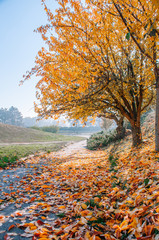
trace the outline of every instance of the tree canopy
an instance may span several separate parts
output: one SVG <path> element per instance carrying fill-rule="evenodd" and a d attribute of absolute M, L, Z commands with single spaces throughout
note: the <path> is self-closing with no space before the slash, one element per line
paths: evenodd
<path fill-rule="evenodd" d="M 49 24 L 38 29 L 47 45 L 48 49 L 41 48 L 36 59 L 36 65 L 26 77 L 27 79 L 34 73 L 41 77 L 37 85 L 37 95 L 40 105 L 36 104 L 36 110 L 40 116 L 49 116 L 67 113 L 70 118 L 81 119 L 86 120 L 88 116 L 100 113 L 123 115 L 129 120 L 133 128 L 138 128 L 136 133 L 140 139 L 134 139 L 134 144 L 140 142 L 141 138 L 140 123 L 140 118 L 141 114 L 149 105 L 152 101 L 154 93 L 153 88 L 155 81 L 154 65 L 157 64 L 155 60 L 157 29 L 153 27 L 155 24 L 157 14 L 153 10 L 153 6 L 150 2 L 143 6 L 143 1 L 132 0 L 132 4 L 128 4 L 129 1 L 85 1 L 87 2 L 59 0 L 59 7 L 54 15 L 47 7 L 44 0 L 42 1 L 48 17 Z M 133 24 L 134 20 L 138 21 L 136 25 Z M 125 24 L 123 19 L 127 19 Z M 147 14 L 149 14 L 149 21 L 148 19 Z"/>

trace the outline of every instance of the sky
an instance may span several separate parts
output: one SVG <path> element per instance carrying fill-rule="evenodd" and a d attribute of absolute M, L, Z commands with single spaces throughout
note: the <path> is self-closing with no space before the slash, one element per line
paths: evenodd
<path fill-rule="evenodd" d="M 47 23 L 47 18 L 44 10 L 41 4 L 41 0 L 0 0 L 0 108 L 9 108 L 12 106 L 17 107 L 24 117 L 32 117 L 36 116 L 33 103 L 36 99 L 35 94 L 35 87 L 37 80 L 35 76 L 30 80 L 26 81 L 22 86 L 18 86 L 23 75 L 34 66 L 34 61 L 38 51 L 44 44 L 39 33 L 35 33 L 34 30 L 38 28 L 38 27 Z M 57 9 L 57 2 L 54 0 L 47 0 L 53 10 Z"/>

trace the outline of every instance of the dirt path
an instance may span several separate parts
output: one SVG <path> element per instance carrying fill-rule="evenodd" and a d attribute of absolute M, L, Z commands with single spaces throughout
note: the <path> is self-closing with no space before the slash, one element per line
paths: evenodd
<path fill-rule="evenodd" d="M 0 146 L 4 146 L 17 145 L 26 145 L 39 144 L 43 144 L 41 145 L 46 144 L 60 143 L 63 141 L 53 141 L 49 142 L 21 142 L 7 143 L 0 143 Z"/>
<path fill-rule="evenodd" d="M 8 170 L 1 170 L 0 173 L 0 240 L 8 240 L 12 239 L 17 240 L 31 240 L 33 235 L 29 235 L 29 230 L 28 233 L 23 231 L 24 227 L 20 228 L 18 224 L 30 223 L 34 220 L 42 220 L 41 216 L 46 217 L 48 222 L 57 217 L 53 212 L 39 214 L 43 209 L 37 209 L 37 216 L 32 215 L 30 218 L 31 208 L 34 208 L 34 200 L 38 198 L 39 189 L 34 192 L 30 192 L 29 184 L 32 184 L 32 181 L 35 181 L 36 178 L 45 172 L 45 168 L 51 166 L 52 162 L 52 159 L 56 159 L 57 163 L 61 161 L 64 158 L 69 157 L 70 161 L 73 158 L 78 157 L 79 154 L 88 154 L 89 151 L 86 148 L 86 140 L 83 141 L 75 143 L 69 145 L 63 149 L 57 152 L 48 154 L 46 159 L 46 154 L 36 157 L 32 156 L 22 161 L 22 166 L 14 169 Z"/>
<path fill-rule="evenodd" d="M 55 153 L 54 152 L 54 156 L 65 156 L 74 155 L 82 151 L 82 152 L 86 152 L 84 151 L 86 148 L 87 140 L 85 140 L 71 144 L 59 151 Z M 86 151 L 87 153 L 87 150 Z"/>
<path fill-rule="evenodd" d="M 158 216 L 159 212 L 158 203 L 158 175 L 159 154 L 155 153 L 153 148 L 148 148 L 147 145 L 141 149 L 133 151 L 122 149 L 123 153 L 117 158 L 110 156 L 110 147 L 104 150 L 92 151 L 85 148 L 86 141 L 80 141 L 82 142 L 73 144 L 57 152 L 31 156 L 18 161 L 18 168 L 0 171 L 0 240 L 68 240 L 75 239 L 79 240 L 130 239 L 148 239 L 159 240 L 158 227 Z M 120 152 L 122 147 L 120 144 L 119 148 Z"/>
<path fill-rule="evenodd" d="M 7 143 L 0 142 L 0 146 L 4 146 L 15 145 L 24 145 L 39 144 L 43 144 L 41 145 L 46 144 L 60 143 L 63 141 L 48 141 L 44 142 L 43 140 L 43 142 L 37 141 L 33 142 L 9 142 L 11 143 L 7 142 Z M 72 135 L 75 136 L 82 137 L 87 139 L 88 138 L 89 138 L 91 134 L 85 134 L 81 135 Z M 70 143 L 68 144 L 76 145 L 76 141 L 75 143 L 72 141 L 64 141 L 66 142 Z M 79 144 L 79 147 L 82 143 L 81 142 L 83 141 L 80 141 L 81 144 Z M 69 136 L 71 135 L 67 135 L 65 136 Z"/>

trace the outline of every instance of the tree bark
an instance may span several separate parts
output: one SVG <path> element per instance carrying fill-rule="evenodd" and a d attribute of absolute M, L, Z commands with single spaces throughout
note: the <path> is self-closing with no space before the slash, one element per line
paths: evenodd
<path fill-rule="evenodd" d="M 132 125 L 132 135 L 133 143 L 133 147 L 137 147 L 138 146 L 142 143 L 142 139 L 141 128 L 140 123 L 136 124 L 135 123 L 133 127 Z"/>
<path fill-rule="evenodd" d="M 124 119 L 122 116 L 117 122 L 116 120 L 117 126 L 116 130 L 117 132 L 117 139 L 121 139 L 125 137 L 126 132 L 124 124 Z"/>

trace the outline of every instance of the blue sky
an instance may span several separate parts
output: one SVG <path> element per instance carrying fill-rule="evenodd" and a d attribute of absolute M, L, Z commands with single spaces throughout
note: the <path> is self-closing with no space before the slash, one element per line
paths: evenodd
<path fill-rule="evenodd" d="M 0 84 L 0 108 L 3 107 L 9 108 L 11 106 L 17 107 L 24 117 L 29 116 L 35 116 L 34 110 L 33 103 L 36 100 L 35 95 L 35 85 L 38 80 L 34 77 L 30 80 L 25 82 L 22 86 L 19 86 L 19 83 L 26 71 L 31 69 L 34 65 L 35 57 L 38 51 L 44 44 L 41 38 L 40 34 L 33 32 L 36 28 L 47 23 L 47 18 L 44 10 L 41 4 L 41 0 L 0 0 Z M 57 4 L 55 0 L 48 0 L 54 10 L 57 8 Z"/>

